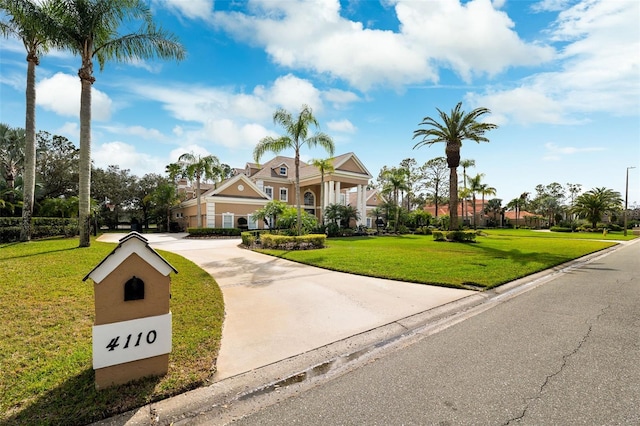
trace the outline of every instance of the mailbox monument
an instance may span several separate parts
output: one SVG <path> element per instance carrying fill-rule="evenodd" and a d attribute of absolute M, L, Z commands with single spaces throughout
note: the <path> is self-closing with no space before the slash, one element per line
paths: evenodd
<path fill-rule="evenodd" d="M 82 280 L 90 278 L 94 281 L 95 321 L 93 329 L 93 367 L 95 371 L 95 384 L 97 389 L 125 383 L 142 377 L 163 375 L 167 373 L 172 343 L 172 319 L 170 309 L 170 273 L 178 271 L 150 247 L 147 240 L 138 232 L 131 232 L 121 240 L 115 249 Z"/>

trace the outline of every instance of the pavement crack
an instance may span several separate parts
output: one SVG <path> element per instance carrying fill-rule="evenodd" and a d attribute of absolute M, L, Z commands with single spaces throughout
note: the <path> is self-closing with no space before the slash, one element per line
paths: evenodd
<path fill-rule="evenodd" d="M 561 374 L 565 368 L 570 358 L 580 351 L 582 347 L 587 341 L 593 329 L 593 324 L 597 322 L 610 306 L 608 305 L 601 309 L 601 310 L 593 319 L 587 320 L 588 328 L 586 332 L 573 350 L 562 356 L 562 360 L 561 364 L 557 370 L 547 376 L 541 385 L 535 396 L 528 398 L 525 406 L 520 414 L 513 417 L 503 424 L 505 426 L 518 422 L 524 418 L 532 403 L 535 401 L 540 399 L 543 392 L 553 378 Z"/>

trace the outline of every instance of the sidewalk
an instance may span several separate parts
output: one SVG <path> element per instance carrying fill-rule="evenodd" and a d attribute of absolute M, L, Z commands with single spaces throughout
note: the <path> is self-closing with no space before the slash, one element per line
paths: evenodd
<path fill-rule="evenodd" d="M 214 381 L 220 381 L 315 349 L 466 297 L 476 292 L 392 281 L 330 271 L 264 255 L 238 247 L 240 239 L 184 239 L 185 234 L 144 234 L 152 247 L 176 253 L 192 261 L 212 275 L 222 290 L 226 314 Z M 117 242 L 126 234 L 104 234 L 98 241 Z"/>

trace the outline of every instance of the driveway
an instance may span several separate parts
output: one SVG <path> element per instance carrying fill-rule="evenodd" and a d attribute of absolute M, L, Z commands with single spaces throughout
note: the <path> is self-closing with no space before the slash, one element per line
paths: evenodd
<path fill-rule="evenodd" d="M 326 270 L 272 257 L 240 248 L 240 239 L 185 239 L 186 234 L 144 234 L 152 247 L 178 254 L 194 262 L 213 276 L 222 290 L 226 315 L 215 377 L 217 381 L 262 367 L 404 318 L 468 296 L 476 292 L 372 278 Z M 126 234 L 103 234 L 98 241 L 117 242 Z"/>

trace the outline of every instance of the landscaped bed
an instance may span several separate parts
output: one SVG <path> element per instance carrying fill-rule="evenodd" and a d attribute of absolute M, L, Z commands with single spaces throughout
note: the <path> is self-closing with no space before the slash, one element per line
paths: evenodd
<path fill-rule="evenodd" d="M 127 385 L 95 391 L 92 364 L 91 339 L 94 316 L 93 283 L 81 279 L 112 251 L 115 245 L 93 241 L 90 248 L 78 248 L 78 239 L 47 240 L 0 245 L 0 388 L 0 423 L 65 425 L 84 424 L 207 384 L 219 349 L 224 311 L 222 295 L 218 286 L 211 276 L 191 262 L 172 253 L 158 252 L 180 272 L 176 275 L 172 274 L 171 305 L 173 316 L 173 348 L 170 358 L 169 373 L 161 378 L 146 379 Z"/>
<path fill-rule="evenodd" d="M 327 240 L 326 249 L 307 251 L 259 250 L 265 253 L 291 260 L 329 269 L 376 277 L 420 283 L 462 288 L 490 288 L 615 245 L 615 241 L 598 241 L 602 234 L 559 234 L 526 230 L 487 230 L 477 237 L 475 243 L 435 242 L 432 236 L 413 235 L 373 237 L 333 238 Z M 611 240 L 623 238 L 621 233 L 606 236 Z"/>

